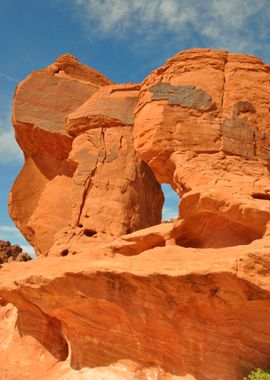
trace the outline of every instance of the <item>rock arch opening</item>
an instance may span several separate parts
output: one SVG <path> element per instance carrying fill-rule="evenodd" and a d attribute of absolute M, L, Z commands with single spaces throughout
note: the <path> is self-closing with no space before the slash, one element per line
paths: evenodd
<path fill-rule="evenodd" d="M 178 206 L 180 199 L 177 193 L 172 189 L 171 185 L 167 184 L 162 184 L 162 189 L 164 197 L 164 202 L 162 210 L 162 222 L 171 222 L 177 219 L 178 215 Z"/>

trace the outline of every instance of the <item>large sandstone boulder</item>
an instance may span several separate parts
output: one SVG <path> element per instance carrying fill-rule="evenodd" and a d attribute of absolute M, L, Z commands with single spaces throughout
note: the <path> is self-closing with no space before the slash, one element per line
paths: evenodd
<path fill-rule="evenodd" d="M 253 57 L 206 49 L 195 49 L 177 54 L 162 67 L 152 72 L 142 83 L 135 115 L 134 135 L 136 149 L 151 168 L 160 183 L 170 183 L 181 197 L 179 208 L 180 219 L 172 235 L 178 245 L 200 248 L 232 246 L 239 244 L 247 244 L 269 233 L 270 207 L 269 147 L 270 141 L 269 129 L 270 119 L 269 105 L 270 88 L 267 84 L 270 80 L 270 67 L 257 58 Z"/>
<path fill-rule="evenodd" d="M 270 364 L 270 241 L 269 230 L 270 208 L 269 148 L 270 102 L 270 68 L 257 58 L 206 49 L 197 49 L 177 54 L 162 67 L 152 72 L 141 85 L 132 84 L 116 85 L 97 72 L 82 65 L 72 56 L 61 57 L 49 68 L 32 74 L 19 85 L 14 98 L 13 119 L 17 139 L 25 154 L 26 162 L 11 191 L 10 212 L 17 225 L 42 257 L 27 263 L 10 263 L 1 267 L 0 298 L 0 378 L 7 380 L 18 378 L 28 380 L 78 379 L 111 380 L 240 380 L 256 367 L 267 368 Z M 169 183 L 181 197 L 178 220 L 160 224 L 163 198 L 159 183 Z"/>
<path fill-rule="evenodd" d="M 34 72 L 21 83 L 16 90 L 13 107 L 13 121 L 17 140 L 24 152 L 26 162 L 12 189 L 9 202 L 9 208 L 11 216 L 26 238 L 36 249 L 37 254 L 48 254 L 53 245 L 61 241 L 61 252 L 65 253 L 70 240 L 79 235 L 87 236 L 88 240 L 109 240 L 130 232 L 156 224 L 160 222 L 163 197 L 160 187 L 149 169 L 133 148 L 133 112 L 136 105 L 139 85 L 113 85 L 111 81 L 96 71 L 78 62 L 73 56 L 66 55 L 59 58 L 54 64 L 43 70 Z M 60 253 L 55 246 L 52 253 Z"/>

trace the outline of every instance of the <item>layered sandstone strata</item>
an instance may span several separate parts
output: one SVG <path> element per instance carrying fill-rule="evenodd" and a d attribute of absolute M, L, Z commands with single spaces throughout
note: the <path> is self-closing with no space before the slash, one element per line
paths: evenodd
<path fill-rule="evenodd" d="M 76 256 L 40 258 L 30 263 L 8 263 L 1 272 L 0 296 L 5 302 L 0 310 L 0 378 L 10 380 L 17 376 L 24 380 L 40 379 L 49 380 L 93 379 L 97 380 L 106 379 L 128 380 L 147 379 L 171 380 L 182 379 L 205 380 L 209 379 L 240 380 L 255 367 L 267 368 L 269 364 L 270 340 L 269 310 L 270 304 L 270 293 L 269 278 L 270 264 L 269 243 L 263 242 L 247 246 L 202 250 L 177 246 L 157 247 L 129 257 L 114 253 L 106 257 L 96 250 Z"/>

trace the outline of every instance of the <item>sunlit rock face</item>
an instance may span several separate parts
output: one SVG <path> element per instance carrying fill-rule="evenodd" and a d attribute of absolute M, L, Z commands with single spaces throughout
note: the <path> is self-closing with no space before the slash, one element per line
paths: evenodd
<path fill-rule="evenodd" d="M 269 152 L 270 98 L 270 68 L 258 58 L 205 49 L 195 49 L 177 54 L 162 67 L 154 71 L 140 84 L 115 84 L 98 72 L 78 62 L 73 56 L 65 55 L 48 68 L 31 74 L 17 87 L 13 108 L 13 122 L 17 139 L 25 155 L 25 164 L 11 191 L 9 206 L 11 216 L 24 235 L 35 247 L 40 257 L 28 263 L 7 263 L 1 269 L 0 294 L 0 379 L 12 380 L 16 377 L 25 380 L 70 380 L 74 379 L 117 380 L 240 380 L 255 368 L 268 368 L 270 363 L 270 280 L 269 225 L 270 209 Z M 162 183 L 169 183 L 180 197 L 178 219 L 169 223 L 160 223 L 163 197 L 160 187 Z"/>
<path fill-rule="evenodd" d="M 154 172 L 157 179 L 162 183 L 170 183 L 182 199 L 179 208 L 180 219 L 173 235 L 177 243 L 187 247 L 218 248 L 240 244 L 248 244 L 268 233 L 270 189 L 269 172 L 269 149 L 270 137 L 269 132 L 270 114 L 269 109 L 270 87 L 270 68 L 258 58 L 207 49 L 194 49 L 176 55 L 160 68 L 152 72 L 142 83 L 135 115 L 134 137 L 136 149 Z"/>
<path fill-rule="evenodd" d="M 78 236 L 96 241 L 109 241 L 124 234 L 159 223 L 161 219 L 161 211 L 163 203 L 163 194 L 151 171 L 133 148 L 133 114 L 140 86 L 135 84 L 115 85 L 100 73 L 80 63 L 72 56 L 66 55 L 57 59 L 55 63 L 47 68 L 33 73 L 24 80 L 18 87 L 15 94 L 13 108 L 13 122 L 17 139 L 25 155 L 25 164 L 12 189 L 9 202 L 9 209 L 12 218 L 30 243 L 35 247 L 37 254 L 47 255 L 52 247 L 60 241 L 62 247 Z"/>

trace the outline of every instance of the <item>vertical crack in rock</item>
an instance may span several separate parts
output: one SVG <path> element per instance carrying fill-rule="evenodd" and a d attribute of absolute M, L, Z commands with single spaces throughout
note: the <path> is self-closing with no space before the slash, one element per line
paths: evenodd
<path fill-rule="evenodd" d="M 82 200 L 79 213 L 77 222 L 77 226 L 81 225 L 80 221 L 84 206 L 87 199 L 87 197 L 93 185 L 93 181 L 92 180 L 95 176 L 96 172 L 98 168 L 98 160 L 95 167 L 89 174 L 88 177 L 85 182 L 85 188 L 82 196 Z M 105 131 L 103 127 L 101 127 L 99 150 L 99 154 L 98 155 L 100 164 L 104 164 L 106 160 L 107 152 L 106 154 L 105 135 Z M 100 154 L 100 150 L 102 150 L 103 154 Z"/>
<path fill-rule="evenodd" d="M 226 51 L 225 61 L 224 59 L 223 74 L 223 86 L 221 96 L 221 101 L 220 111 L 219 113 L 221 118 L 223 114 L 224 97 L 225 93 L 226 81 L 226 66 L 228 62 L 228 54 Z"/>
<path fill-rule="evenodd" d="M 101 128 L 101 142 L 103 146 L 104 155 L 103 158 L 102 162 L 103 164 L 106 160 L 107 153 L 106 151 L 105 138 L 105 134 L 106 128 L 104 132 L 104 128 Z"/>
<path fill-rule="evenodd" d="M 77 220 L 77 226 L 81 225 L 80 224 L 81 215 L 84 207 L 87 196 L 91 188 L 92 182 L 91 180 L 93 175 L 95 174 L 96 168 L 89 174 L 89 175 L 85 182 L 84 189 L 82 196 L 82 200 L 81 203 Z"/>
<path fill-rule="evenodd" d="M 256 159 L 256 137 L 257 135 L 256 130 L 252 123 L 242 116 L 242 114 L 255 113 L 256 111 L 252 104 L 249 101 L 242 100 L 235 103 L 233 107 L 233 114 L 231 118 L 225 118 L 221 125 L 221 129 L 223 140 L 223 148 L 224 152 L 231 153 L 242 156 L 248 159 Z"/>
<path fill-rule="evenodd" d="M 257 137 L 256 135 L 256 131 L 254 128 L 253 135 L 253 155 L 256 159 L 257 146 L 256 137 Z"/>

